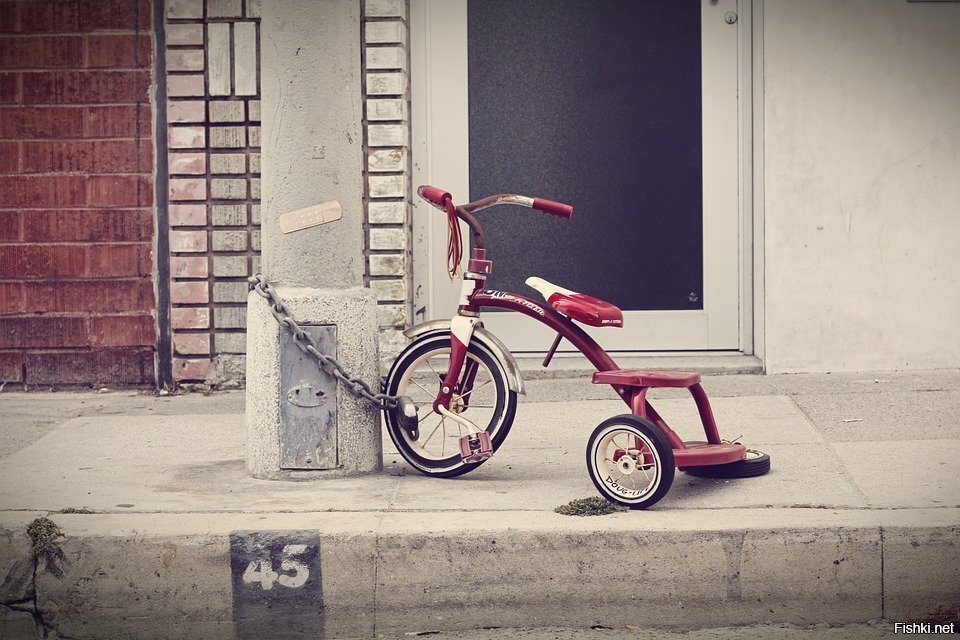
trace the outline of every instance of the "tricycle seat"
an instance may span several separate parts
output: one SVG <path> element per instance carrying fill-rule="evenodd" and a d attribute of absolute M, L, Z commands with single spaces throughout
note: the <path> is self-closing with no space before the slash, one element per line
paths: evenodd
<path fill-rule="evenodd" d="M 525 281 L 527 285 L 538 291 L 550 305 L 560 313 L 570 318 L 591 326 L 606 326 L 623 327 L 623 312 L 614 305 L 599 299 L 563 288 L 538 277 L 530 277 Z"/>
<path fill-rule="evenodd" d="M 653 370 L 625 369 L 621 370 L 600 371 L 593 373 L 592 383 L 596 384 L 607 384 L 631 387 L 661 387 L 688 388 L 700 382 L 701 378 L 698 372 L 688 372 Z"/>

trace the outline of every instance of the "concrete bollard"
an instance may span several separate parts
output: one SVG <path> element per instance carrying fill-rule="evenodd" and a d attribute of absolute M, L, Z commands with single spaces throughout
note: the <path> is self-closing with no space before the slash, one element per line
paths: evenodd
<path fill-rule="evenodd" d="M 313 331 L 349 372 L 373 385 L 378 381 L 378 327 L 375 295 L 363 286 L 363 164 L 360 79 L 360 4 L 354 0 L 293 0 L 264 4 L 261 28 L 262 110 L 262 272 L 285 301 L 298 324 L 321 326 Z M 282 346 L 286 338 L 264 299 L 252 292 L 248 300 L 246 418 L 248 433 L 247 468 L 253 476 L 270 479 L 338 476 L 375 471 L 382 467 L 379 411 L 367 402 L 348 394 L 341 383 L 335 389 L 329 378 L 319 380 L 312 364 L 297 360 L 298 350 Z M 285 235 L 276 222 L 281 214 L 335 199 L 342 207 L 342 219 Z"/>

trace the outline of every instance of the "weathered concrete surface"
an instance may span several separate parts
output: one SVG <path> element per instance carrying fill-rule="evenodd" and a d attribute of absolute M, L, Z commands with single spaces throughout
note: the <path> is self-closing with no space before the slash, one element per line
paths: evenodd
<path fill-rule="evenodd" d="M 263 271 L 277 285 L 338 289 L 362 286 L 364 269 L 363 240 L 363 142 L 360 85 L 360 5 L 354 0 L 290 0 L 265 4 L 261 24 L 262 106 L 263 143 L 262 147 Z M 342 220 L 290 234 L 282 234 L 275 220 L 280 214 L 332 200 L 341 202 Z"/>
<path fill-rule="evenodd" d="M 723 437 L 738 437 L 773 454 L 773 472 L 761 478 L 725 481 L 678 476 L 671 493 L 652 510 L 576 519 L 554 514 L 554 506 L 595 492 L 582 467 L 586 436 L 596 423 L 625 409 L 618 400 L 575 400 L 573 382 L 531 382 L 533 398 L 564 397 L 564 402 L 522 402 L 510 438 L 490 463 L 459 479 L 441 482 L 409 472 L 387 442 L 387 472 L 315 482 L 257 480 L 245 474 L 243 393 L 155 398 L 136 394 L 0 394 L 0 416 L 26 428 L 50 414 L 59 426 L 39 439 L 18 436 L 0 465 L 0 576 L 3 598 L 36 603 L 41 628 L 73 638 L 246 638 L 238 631 L 231 580 L 229 535 L 238 531 L 309 531 L 318 534 L 323 605 L 316 615 L 326 637 L 401 637 L 408 632 L 518 626 L 703 628 L 768 621 L 802 625 L 916 617 L 931 605 L 960 600 L 960 474 L 956 474 L 955 439 L 904 441 L 904 432 L 876 431 L 876 441 L 843 438 L 845 422 L 866 392 L 879 398 L 894 387 L 930 402 L 935 413 L 956 399 L 958 375 L 914 374 L 843 376 L 716 377 L 707 379 Z M 26 525 L 47 513 L 67 536 L 58 542 L 65 558 L 62 577 L 47 572 L 41 561 L 34 581 Z M 685 437 L 695 437 L 695 410 L 687 397 L 669 391 L 653 402 Z M 809 397 L 828 395 L 837 412 L 811 416 L 800 408 Z M 29 629 L 30 619 L 0 607 L 6 628 Z M 890 450 L 919 452 L 890 460 Z M 84 507 L 93 514 L 56 513 Z M 943 394 L 926 391 L 939 379 Z M 906 426 L 922 418 L 903 414 Z"/>
<path fill-rule="evenodd" d="M 257 478 L 330 477 L 376 471 L 381 468 L 380 416 L 372 405 L 351 395 L 339 383 L 336 400 L 338 407 L 338 470 L 286 471 L 280 469 L 280 405 L 281 401 L 280 382 L 280 326 L 270 312 L 269 304 L 254 291 L 248 297 L 247 343 L 248 366 L 246 404 L 247 442 L 247 469 Z M 373 291 L 357 287 L 343 290 L 293 289 L 280 287 L 276 291 L 300 324 L 331 324 L 337 327 L 337 359 L 350 374 L 367 381 L 378 379 L 378 351 L 376 301 Z"/>
<path fill-rule="evenodd" d="M 879 507 L 915 507 L 960 506 L 960 440 L 935 440 L 832 443 L 832 447 L 842 461 L 850 476 L 866 498 L 868 505 Z"/>
<path fill-rule="evenodd" d="M 960 549 L 960 527 L 954 517 L 955 509 L 935 509 L 922 516 L 925 526 L 915 527 L 915 519 L 905 510 L 891 510 L 884 513 L 883 524 L 885 615 L 891 619 L 904 619 L 918 616 L 936 606 L 960 602 Z"/>
<path fill-rule="evenodd" d="M 896 633 L 894 624 L 884 621 L 876 621 L 868 623 L 832 626 L 826 625 L 800 626 L 783 623 L 768 623 L 755 625 L 674 632 L 661 629 L 643 629 L 632 623 L 630 611 L 624 614 L 622 623 L 613 627 L 602 627 L 595 629 L 576 629 L 555 627 L 539 628 L 510 628 L 477 630 L 470 632 L 441 633 L 430 634 L 431 640 L 551 640 L 788 640 L 890 640 L 903 638 L 903 633 Z M 919 634 L 910 637 L 927 639 L 938 638 L 942 640 L 943 635 Z M 398 640 L 403 636 L 389 635 L 385 638 Z"/>
<path fill-rule="evenodd" d="M 36 578 L 37 606 L 47 626 L 70 638 L 234 638 L 228 535 L 237 530 L 316 530 L 320 537 L 323 595 L 322 620 L 325 637 L 366 637 L 436 629 L 456 630 L 498 626 L 621 626 L 626 610 L 637 627 L 698 628 L 771 621 L 805 624 L 867 620 L 881 617 L 883 589 L 900 575 L 889 577 L 881 563 L 881 527 L 875 514 L 860 511 L 828 513 L 817 510 L 720 510 L 707 524 L 697 511 L 673 512 L 652 520 L 635 513 L 575 519 L 545 512 L 532 519 L 530 512 L 470 512 L 453 519 L 448 514 L 416 513 L 191 514 L 51 515 L 67 536 L 59 544 L 66 558 L 62 577 L 40 570 Z M 913 569 L 911 579 L 917 584 L 952 578 L 932 561 Z M 17 522 L 5 515 L 3 526 L 26 525 L 26 517 Z M 960 526 L 957 510 L 944 518 Z"/>
<path fill-rule="evenodd" d="M 141 418 L 135 430 L 126 416 L 83 417 L 71 420 L 36 444 L 9 457 L 0 472 L 0 504 L 8 508 L 56 510 L 85 507 L 101 512 L 176 510 L 183 511 L 363 510 L 419 509 L 443 511 L 469 509 L 532 509 L 548 511 L 558 505 L 595 492 L 584 469 L 583 454 L 587 435 L 602 417 L 622 413 L 625 407 L 617 400 L 569 403 L 525 403 L 520 406 L 511 435 L 497 455 L 477 470 L 456 481 L 439 482 L 409 470 L 386 440 L 388 474 L 326 480 L 320 485 L 298 482 L 269 483 L 247 476 L 243 465 L 245 432 L 242 415 L 195 415 L 188 421 L 178 415 Z M 736 437 L 770 452 L 776 462 L 771 474 L 741 482 L 705 479 L 679 473 L 670 493 L 657 509 L 713 509 L 731 507 L 867 507 L 867 502 L 826 442 L 789 400 L 778 395 L 715 399 L 717 419 L 729 426 L 721 434 Z M 683 435 L 693 439 L 696 411 L 689 399 L 665 398 L 655 404 Z M 49 459 L 63 460 L 51 474 Z M 247 398 L 257 398 L 252 388 Z M 265 400 L 256 401 L 263 411 Z"/>
<path fill-rule="evenodd" d="M 30 541 L 25 527 L 0 527 L 0 640 L 31 637 L 36 637 L 37 623 L 35 619 L 36 608 L 34 582 L 34 570 L 35 564 Z"/>

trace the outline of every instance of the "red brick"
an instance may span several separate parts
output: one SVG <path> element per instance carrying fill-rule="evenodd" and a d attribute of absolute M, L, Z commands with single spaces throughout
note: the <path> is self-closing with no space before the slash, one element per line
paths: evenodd
<path fill-rule="evenodd" d="M 175 278 L 206 278 L 208 275 L 208 261 L 206 257 L 183 257 L 175 256 L 170 258 L 170 264 L 171 276 Z M 2 258 L 0 258 L 0 264 L 2 264 Z"/>
<path fill-rule="evenodd" d="M 171 175 L 182 174 L 191 175 L 206 174 L 206 154 L 202 153 L 171 153 L 168 157 L 169 172 Z"/>
<path fill-rule="evenodd" d="M 20 78 L 21 74 L 17 73 L 0 73 L 0 104 L 20 104 L 22 99 Z"/>
<path fill-rule="evenodd" d="M 203 0 L 168 0 L 166 3 L 166 17 L 171 18 L 180 19 L 199 18 L 203 18 Z"/>
<path fill-rule="evenodd" d="M 0 382 L 23 382 L 23 357 L 21 353 L 0 352 Z"/>
<path fill-rule="evenodd" d="M 170 252 L 205 252 L 207 249 L 207 234 L 205 230 L 188 231 L 176 230 L 172 230 L 169 234 Z"/>
<path fill-rule="evenodd" d="M 153 346 L 156 342 L 155 319 L 149 315 L 138 315 L 136 316 L 95 316 L 90 318 L 90 326 L 89 333 L 90 345 L 95 348 L 125 346 Z"/>
<path fill-rule="evenodd" d="M 211 363 L 209 359 L 195 359 L 173 358 L 173 372 L 174 378 L 178 381 L 205 381 L 211 367 Z"/>
<path fill-rule="evenodd" d="M 26 313 L 83 312 L 154 311 L 155 305 L 152 282 L 146 279 L 133 280 L 61 281 L 54 282 L 40 281 L 18 283 L 21 287 L 23 295 L 22 311 Z"/>
<path fill-rule="evenodd" d="M 152 211 L 141 209 L 113 209 L 103 210 L 75 209 L 73 210 L 42 210 L 24 211 L 23 216 L 23 239 L 28 242 L 118 242 L 151 241 L 153 233 Z"/>
<path fill-rule="evenodd" d="M 5 245 L 0 253 L 0 278 L 13 279 L 56 277 L 79 277 L 84 275 L 86 259 L 84 247 L 80 245 L 61 245 L 22 244 L 18 245 Z"/>
<path fill-rule="evenodd" d="M 7 33 L 17 31 L 18 26 L 18 7 L 16 2 L 0 2 L 0 33 Z"/>
<path fill-rule="evenodd" d="M 12 141 L 0 141 L 0 173 L 16 173 L 19 169 L 19 143 Z"/>
<path fill-rule="evenodd" d="M 23 73 L 23 104 L 80 104 L 104 102 L 113 103 L 124 103 L 145 102 L 149 101 L 150 83 L 150 71 L 52 71 Z"/>
<path fill-rule="evenodd" d="M 19 282 L 0 282 L 0 315 L 6 315 L 23 313 L 25 309 L 24 304 L 24 284 Z"/>
<path fill-rule="evenodd" d="M 176 281 L 170 283 L 170 296 L 172 304 L 204 304 L 208 302 L 209 298 L 209 291 L 207 281 L 196 281 L 182 282 Z"/>
<path fill-rule="evenodd" d="M 201 74 L 183 75 L 169 76 L 167 79 L 167 95 L 173 97 L 198 96 L 204 96 L 204 76 Z"/>
<path fill-rule="evenodd" d="M 206 224 L 206 204 L 171 204 L 169 207 L 169 224 L 172 226 L 201 226 Z"/>
<path fill-rule="evenodd" d="M 146 176 L 142 176 L 138 179 L 139 189 L 140 206 L 152 206 L 154 203 L 154 183 L 152 177 Z"/>
<path fill-rule="evenodd" d="M 139 173 L 152 171 L 152 143 L 148 140 L 141 140 L 139 146 L 135 140 L 113 140 L 105 141 L 28 141 L 23 143 L 22 162 L 21 171 L 25 173 L 69 172 L 79 172 L 103 174 L 118 173 Z"/>
<path fill-rule="evenodd" d="M 169 197 L 171 201 L 180 201 L 205 200 L 207 195 L 207 185 L 205 179 L 185 178 L 169 179 Z"/>
<path fill-rule="evenodd" d="M 83 136 L 93 138 L 128 138 L 140 136 L 149 137 L 152 131 L 152 111 L 148 105 L 120 105 L 118 106 L 92 106 L 83 108 Z"/>
<path fill-rule="evenodd" d="M 121 384 L 152 385 L 154 381 L 154 352 L 153 348 L 131 347 L 132 348 L 76 351 L 50 351 L 26 353 L 23 358 L 23 368 L 26 372 L 24 383 L 32 385 L 69 384 L 99 384 L 104 385 Z"/>
<path fill-rule="evenodd" d="M 205 102 L 202 100 L 180 100 L 176 101 L 168 101 L 167 106 L 167 118 L 169 123 L 194 122 L 202 122 L 205 118 Z"/>
<path fill-rule="evenodd" d="M 77 107 L 2 107 L 0 111 L 0 138 L 32 139 L 47 138 L 78 138 L 83 136 L 83 129 L 82 110 Z"/>
<path fill-rule="evenodd" d="M 168 46 L 179 45 L 203 45 L 203 26 L 200 24 L 168 24 L 166 27 L 166 43 Z"/>
<path fill-rule="evenodd" d="M 149 29 L 152 23 L 152 8 L 150 0 L 80 0 L 80 28 L 84 31 Z"/>
<path fill-rule="evenodd" d="M 146 275 L 141 273 L 140 264 L 141 251 L 149 250 L 148 246 L 143 244 L 94 244 L 86 246 L 86 264 L 85 275 L 93 277 L 126 276 Z"/>
<path fill-rule="evenodd" d="M 27 316 L 29 317 L 0 317 L 0 348 L 63 347 L 78 347 L 87 345 L 86 323 L 84 317 Z"/>
<path fill-rule="evenodd" d="M 201 149 L 205 147 L 206 141 L 206 130 L 200 126 L 192 126 L 188 127 L 180 126 L 170 126 L 167 132 L 167 144 L 170 149 Z"/>
<path fill-rule="evenodd" d="M 152 245 L 141 245 L 138 257 L 138 262 L 139 274 L 142 276 L 153 276 L 153 254 Z"/>
<path fill-rule="evenodd" d="M 23 33 L 38 32 L 76 32 L 79 27 L 79 13 L 77 3 L 70 1 L 40 1 L 36 2 L 20 2 L 20 22 L 19 31 Z"/>
<path fill-rule="evenodd" d="M 81 176 L 12 176 L 3 178 L 0 187 L 0 207 L 61 206 L 75 206 L 83 203 L 85 196 L 85 178 Z"/>
<path fill-rule="evenodd" d="M 126 34 L 122 35 L 91 35 L 86 38 L 86 62 L 85 66 L 93 68 L 149 68 L 152 63 L 152 38 L 147 34 Z"/>
<path fill-rule="evenodd" d="M 14 210 L 0 211 L 0 242 L 16 242 L 20 241 L 22 237 L 21 228 L 21 215 L 19 211 Z"/>
<path fill-rule="evenodd" d="M 0 48 L 0 68 L 7 69 L 31 69 L 65 67 L 77 67 L 83 55 L 83 39 L 79 36 L 29 36 L 11 37 L 3 38 L 3 44 Z"/>
<path fill-rule="evenodd" d="M 204 307 L 176 308 L 171 309 L 170 313 L 171 327 L 174 329 L 204 329 L 209 327 L 210 323 L 210 313 L 208 308 Z"/>
<path fill-rule="evenodd" d="M 177 333 L 173 337 L 174 349 L 176 354 L 181 355 L 206 355 L 210 353 L 210 337 L 208 333 L 193 333 L 189 334 Z"/>
<path fill-rule="evenodd" d="M 197 71 L 202 72 L 204 69 L 204 51 L 201 49 L 168 49 L 166 53 L 166 67 L 168 71 Z"/>
<path fill-rule="evenodd" d="M 143 177 L 122 175 L 107 175 L 105 176 L 90 176 L 87 180 L 87 188 L 86 203 L 93 206 L 113 206 L 117 207 L 144 206 L 153 205 L 153 193 L 152 180 Z"/>

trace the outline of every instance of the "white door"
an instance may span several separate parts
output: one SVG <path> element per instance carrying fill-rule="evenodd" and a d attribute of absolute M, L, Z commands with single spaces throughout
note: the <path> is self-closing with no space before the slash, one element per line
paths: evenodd
<path fill-rule="evenodd" d="M 501 207 L 480 213 L 495 269 L 487 288 L 509 290 L 538 300 L 538 294 L 521 283 L 530 275 L 616 303 L 624 312 L 624 329 L 587 329 L 609 351 L 740 350 L 740 287 L 737 27 L 727 21 L 737 10 L 737 0 L 664 0 L 641 3 L 623 0 L 413 0 L 411 7 L 413 165 L 414 185 L 429 184 L 451 191 L 457 204 L 502 191 L 559 200 L 575 206 L 574 218 L 569 223 L 529 209 Z M 415 319 L 450 318 L 457 306 L 459 282 L 450 283 L 445 270 L 446 225 L 439 212 L 414 197 L 414 255 Z M 517 352 L 545 352 L 554 337 L 550 329 L 518 314 L 485 312 L 483 322 Z"/>

